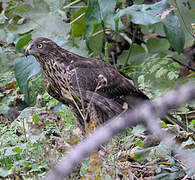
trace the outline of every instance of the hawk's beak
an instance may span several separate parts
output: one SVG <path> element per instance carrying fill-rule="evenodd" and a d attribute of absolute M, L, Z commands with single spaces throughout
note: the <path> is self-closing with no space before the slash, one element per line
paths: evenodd
<path fill-rule="evenodd" d="M 31 54 L 30 52 L 31 48 L 31 45 L 28 45 L 24 47 L 25 51 L 25 55 L 26 57 Z"/>

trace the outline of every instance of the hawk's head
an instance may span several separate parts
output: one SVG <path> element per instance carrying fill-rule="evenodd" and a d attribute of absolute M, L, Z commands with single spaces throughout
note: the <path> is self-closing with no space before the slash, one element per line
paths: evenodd
<path fill-rule="evenodd" d="M 52 41 L 51 40 L 47 38 L 39 37 L 39 38 L 32 40 L 24 47 L 25 49 L 25 56 L 32 55 L 39 58 L 39 57 L 51 54 L 51 53 L 55 53 L 55 52 L 57 48 L 57 44 Z"/>

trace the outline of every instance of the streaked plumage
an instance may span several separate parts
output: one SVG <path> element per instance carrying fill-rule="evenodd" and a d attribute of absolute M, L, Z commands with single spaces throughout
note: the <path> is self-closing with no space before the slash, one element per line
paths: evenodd
<path fill-rule="evenodd" d="M 99 123 L 105 122 L 109 118 L 119 114 L 124 110 L 123 106 L 126 102 L 131 108 L 137 102 L 137 98 L 143 100 L 148 100 L 147 96 L 134 86 L 133 81 L 123 73 L 118 71 L 115 67 L 100 60 L 82 57 L 66 50 L 62 48 L 49 39 L 41 37 L 30 41 L 26 50 L 26 55 L 33 54 L 40 64 L 47 81 L 47 90 L 49 94 L 64 104 L 69 106 L 78 125 L 83 129 L 85 123 L 84 122 L 83 118 L 85 118 L 87 123 L 92 119 L 96 120 Z M 90 117 L 95 115 L 100 117 Z M 86 113 L 89 116 L 86 118 Z M 88 108 L 90 101 L 90 108 Z"/>

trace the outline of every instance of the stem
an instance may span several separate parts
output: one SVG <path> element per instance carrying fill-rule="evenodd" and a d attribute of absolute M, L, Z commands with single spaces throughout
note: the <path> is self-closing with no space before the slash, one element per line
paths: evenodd
<path fill-rule="evenodd" d="M 105 27 L 104 22 L 102 19 L 101 23 L 103 31 L 103 35 L 105 43 L 105 48 L 104 46 L 105 52 L 104 61 L 107 63 L 109 63 L 108 56 L 108 41 L 107 41 Z"/>
<path fill-rule="evenodd" d="M 24 131 L 25 140 L 27 143 L 28 139 L 27 138 L 25 125 L 24 118 L 22 118 L 23 129 Z"/>
<path fill-rule="evenodd" d="M 138 27 L 140 26 L 136 25 L 136 28 L 133 34 L 132 40 L 132 44 L 131 44 L 129 49 L 128 52 L 125 62 L 122 68 L 122 70 L 126 67 L 130 56 L 132 52 L 132 47 L 135 41 L 136 35 L 137 35 Z"/>
<path fill-rule="evenodd" d="M 187 69 L 192 71 L 195 72 L 195 70 L 192 66 L 191 68 L 190 66 L 185 64 L 178 60 L 173 57 L 170 57 L 173 61 L 178 63 L 180 65 L 187 68 Z"/>
<path fill-rule="evenodd" d="M 80 2 L 82 0 L 76 0 L 63 7 L 63 9 L 69 8 L 71 6 L 76 4 Z"/>

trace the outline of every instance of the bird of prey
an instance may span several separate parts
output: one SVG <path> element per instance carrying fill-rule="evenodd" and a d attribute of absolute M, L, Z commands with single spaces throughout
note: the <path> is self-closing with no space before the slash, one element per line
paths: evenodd
<path fill-rule="evenodd" d="M 92 121 L 97 125 L 101 124 L 109 119 L 121 113 L 127 109 L 135 107 L 139 103 L 150 99 L 140 90 L 134 86 L 132 79 L 122 72 L 117 70 L 115 67 L 100 60 L 90 58 L 86 58 L 73 53 L 66 50 L 57 45 L 55 42 L 47 38 L 40 37 L 29 42 L 25 49 L 25 56 L 33 55 L 40 64 L 47 81 L 47 90 L 50 95 L 69 107 L 77 124 L 84 133 Z"/>

